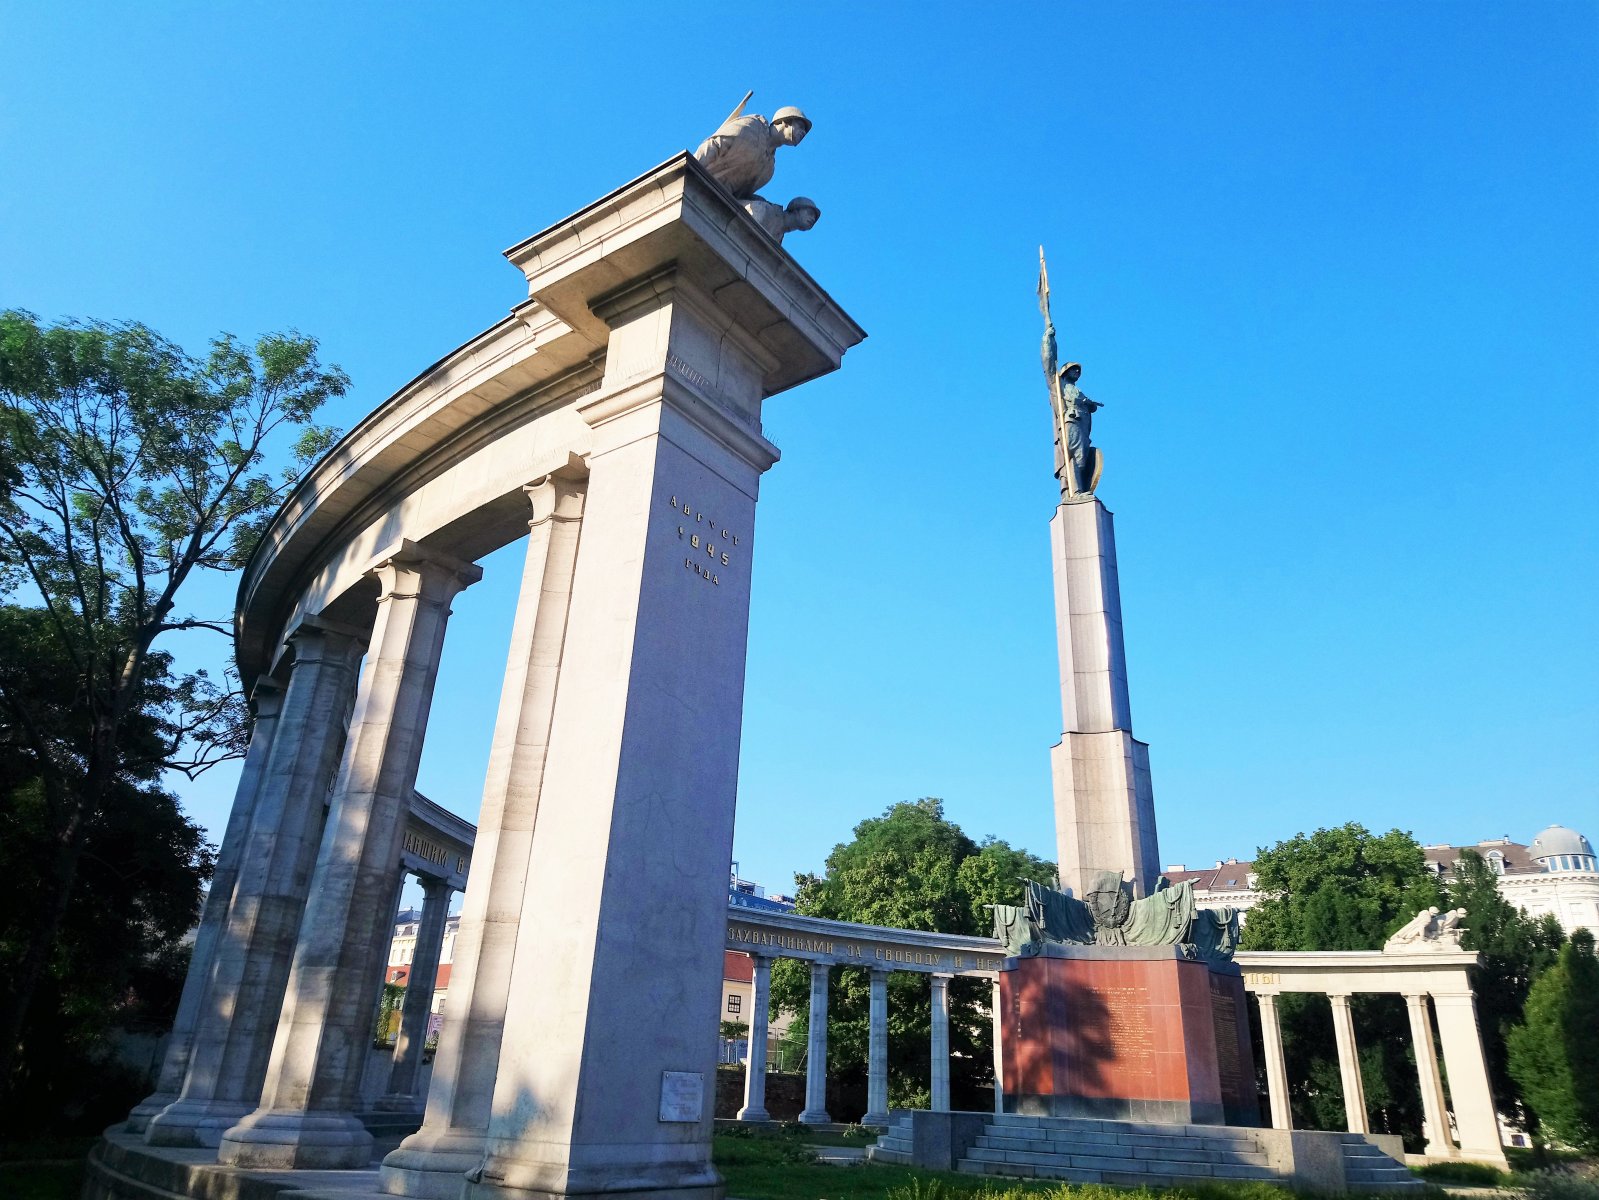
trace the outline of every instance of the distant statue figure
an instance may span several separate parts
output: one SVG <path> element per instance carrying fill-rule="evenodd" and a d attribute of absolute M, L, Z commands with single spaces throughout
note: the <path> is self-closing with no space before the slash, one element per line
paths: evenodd
<path fill-rule="evenodd" d="M 1462 920 L 1467 914 L 1464 908 L 1450 910 L 1438 917 L 1432 935 L 1432 940 L 1442 948 L 1459 949 L 1463 931 L 1459 927 Z"/>
<path fill-rule="evenodd" d="M 767 232 L 780 243 L 787 232 L 806 231 L 814 227 L 820 215 L 820 208 L 808 197 L 796 197 L 784 208 L 757 195 L 743 202 L 743 206 Z"/>
<path fill-rule="evenodd" d="M 1039 304 L 1045 323 L 1042 351 L 1043 368 L 1050 394 L 1055 426 L 1055 472 L 1061 484 L 1063 500 L 1093 495 L 1102 472 L 1104 455 L 1091 444 L 1092 413 L 1103 406 L 1093 401 L 1076 386 L 1082 370 L 1080 363 L 1070 362 L 1058 367 L 1056 332 L 1050 310 L 1048 277 L 1043 248 L 1040 248 Z"/>
<path fill-rule="evenodd" d="M 769 121 L 759 114 L 743 114 L 744 106 L 754 94 L 751 90 L 716 131 L 697 148 L 694 158 L 739 201 L 749 201 L 774 176 L 776 151 L 779 147 L 799 145 L 813 124 L 800 109 L 790 106 L 779 108 Z"/>
<path fill-rule="evenodd" d="M 1423 910 L 1388 938 L 1383 948 L 1385 951 L 1398 950 L 1460 950 L 1463 931 L 1459 926 L 1467 914 L 1465 909 L 1454 909 L 1441 913 L 1436 906 Z"/>
<path fill-rule="evenodd" d="M 1439 910 L 1434 906 L 1423 910 L 1389 937 L 1383 948 L 1386 949 L 1410 946 L 1424 941 L 1428 936 Z"/>

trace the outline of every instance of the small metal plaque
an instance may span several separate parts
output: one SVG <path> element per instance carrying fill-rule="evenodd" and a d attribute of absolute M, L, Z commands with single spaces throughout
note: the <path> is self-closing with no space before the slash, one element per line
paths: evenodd
<path fill-rule="evenodd" d="M 694 1072 L 664 1071 L 662 1077 L 660 1099 L 659 1120 L 663 1122 L 697 1122 L 701 1120 L 703 1112 L 704 1078 L 702 1073 Z"/>

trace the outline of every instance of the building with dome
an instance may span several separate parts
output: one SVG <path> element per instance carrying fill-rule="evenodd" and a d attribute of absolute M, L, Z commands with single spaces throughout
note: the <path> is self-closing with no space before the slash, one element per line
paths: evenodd
<path fill-rule="evenodd" d="M 1429 869 L 1445 884 L 1453 879 L 1465 849 L 1476 850 L 1499 877 L 1499 890 L 1506 900 L 1534 917 L 1552 913 L 1568 934 L 1580 927 L 1599 933 L 1599 859 L 1586 836 L 1558 824 L 1547 827 L 1527 845 L 1510 840 L 1508 836 L 1467 845 L 1430 844 L 1423 847 Z M 1218 860 L 1212 868 L 1189 869 L 1185 864 L 1169 865 L 1164 873 L 1174 882 L 1193 881 L 1197 899 L 1202 905 L 1235 907 L 1247 921 L 1247 911 L 1267 896 L 1259 890 L 1250 860 Z"/>

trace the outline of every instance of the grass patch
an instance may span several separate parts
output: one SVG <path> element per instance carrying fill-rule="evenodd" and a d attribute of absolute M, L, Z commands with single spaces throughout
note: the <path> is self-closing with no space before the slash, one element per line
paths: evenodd
<path fill-rule="evenodd" d="M 1293 1194 L 1285 1188 L 1252 1180 L 1168 1188 L 1121 1188 L 1108 1185 L 1019 1180 L 1000 1181 L 990 1177 L 921 1170 L 891 1165 L 830 1166 L 817 1163 L 812 1155 L 788 1136 L 774 1133 L 761 1137 L 720 1135 L 714 1139 L 714 1163 L 726 1178 L 729 1195 L 746 1200 L 1070 1200 L 1291 1200 Z"/>
<path fill-rule="evenodd" d="M 1484 1163 L 1461 1161 L 1431 1163 L 1411 1168 L 1414 1174 L 1430 1183 L 1441 1185 L 1452 1185 L 1479 1187 L 1507 1187 L 1512 1185 L 1514 1179 L 1509 1173 Z"/>

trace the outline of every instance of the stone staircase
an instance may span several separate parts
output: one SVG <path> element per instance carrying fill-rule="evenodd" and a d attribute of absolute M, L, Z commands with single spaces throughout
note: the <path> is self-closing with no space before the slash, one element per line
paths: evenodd
<path fill-rule="evenodd" d="M 1032 1118 L 1008 1116 L 994 1120 L 961 1161 L 957 1169 L 969 1173 L 1133 1185 L 1173 1184 L 1223 1178 L 1274 1181 L 1278 1178 L 1255 1138 L 1247 1130 L 1224 1127 L 1178 1126 L 1063 1118 Z"/>
<path fill-rule="evenodd" d="M 1274 1133 L 1236 1127 L 1171 1125 L 1074 1118 L 1027 1117 L 1008 1114 L 987 1119 L 976 1136 L 954 1151 L 954 1169 L 971 1174 L 1136 1186 L 1158 1186 L 1231 1179 L 1288 1183 L 1283 1167 L 1272 1162 L 1272 1151 L 1263 1139 Z M 1426 1186 L 1406 1168 L 1359 1135 L 1312 1135 L 1334 1140 L 1347 1188 L 1364 1192 L 1421 1191 Z M 899 1115 L 869 1153 L 871 1161 L 907 1165 L 917 1163 L 912 1126 L 914 1114 Z"/>
<path fill-rule="evenodd" d="M 1394 1192 L 1423 1190 L 1426 1184 L 1406 1167 L 1360 1136 L 1351 1134 L 1341 1136 L 1345 1178 L 1350 1189 L 1371 1192 Z"/>

